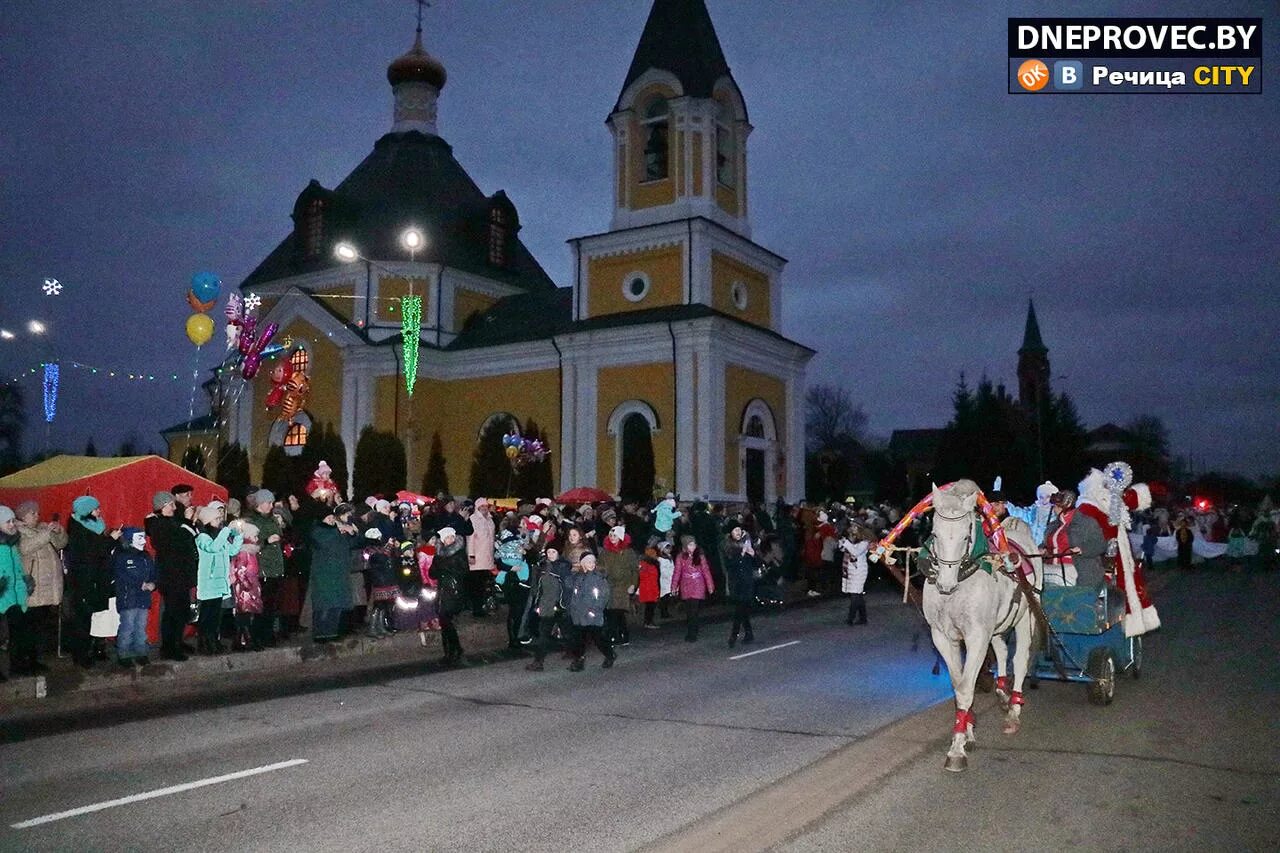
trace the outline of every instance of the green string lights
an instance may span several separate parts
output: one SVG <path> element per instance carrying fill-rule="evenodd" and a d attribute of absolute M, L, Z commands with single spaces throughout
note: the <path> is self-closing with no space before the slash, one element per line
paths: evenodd
<path fill-rule="evenodd" d="M 422 297 L 414 295 L 401 297 L 402 331 L 402 341 L 406 387 L 409 397 L 413 395 L 417 376 L 422 310 Z"/>

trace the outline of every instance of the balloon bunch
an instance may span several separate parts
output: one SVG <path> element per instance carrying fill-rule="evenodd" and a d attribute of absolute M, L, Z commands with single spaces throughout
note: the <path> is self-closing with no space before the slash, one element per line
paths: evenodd
<path fill-rule="evenodd" d="M 227 321 L 226 331 L 228 349 L 235 347 L 243 357 L 240 368 L 242 377 L 246 380 L 251 380 L 258 374 L 264 354 L 279 328 L 278 323 L 269 323 L 258 333 L 257 321 L 246 302 L 237 294 L 232 294 L 224 311 Z"/>
<path fill-rule="evenodd" d="M 503 436 L 504 453 L 515 469 L 533 463 L 540 462 L 546 459 L 550 452 L 542 440 L 522 437 L 515 429 Z"/>
<path fill-rule="evenodd" d="M 286 358 L 277 364 L 272 370 L 270 376 L 273 386 L 265 401 L 268 409 L 281 408 L 276 419 L 288 425 L 305 407 L 309 392 L 309 378 L 305 373 L 296 372 L 291 361 Z"/>
<path fill-rule="evenodd" d="M 214 307 L 221 290 L 222 282 L 213 272 L 203 271 L 195 274 L 192 278 L 187 300 L 194 313 L 186 321 L 186 334 L 195 346 L 201 347 L 212 338 L 214 331 L 214 322 L 206 313 Z"/>

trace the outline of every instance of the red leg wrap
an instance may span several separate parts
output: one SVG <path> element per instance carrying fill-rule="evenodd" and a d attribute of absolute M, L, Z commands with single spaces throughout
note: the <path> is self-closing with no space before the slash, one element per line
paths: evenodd
<path fill-rule="evenodd" d="M 1025 705 L 1025 701 L 1022 692 L 1018 691 L 1014 691 L 1011 695 L 1010 702 L 1011 705 Z"/>

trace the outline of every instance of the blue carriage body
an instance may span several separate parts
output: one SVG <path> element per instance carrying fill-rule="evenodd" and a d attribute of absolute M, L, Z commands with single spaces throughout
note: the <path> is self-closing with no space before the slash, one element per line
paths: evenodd
<path fill-rule="evenodd" d="M 1036 661 L 1035 674 L 1038 678 L 1065 680 L 1091 684 L 1096 680 L 1090 669 L 1090 662 L 1098 649 L 1110 649 L 1116 672 L 1130 672 L 1136 676 L 1141 666 L 1141 637 L 1125 637 L 1122 623 L 1125 609 L 1122 594 L 1109 585 L 1103 584 L 1093 587 L 1044 587 L 1041 603 L 1052 632 Z"/>

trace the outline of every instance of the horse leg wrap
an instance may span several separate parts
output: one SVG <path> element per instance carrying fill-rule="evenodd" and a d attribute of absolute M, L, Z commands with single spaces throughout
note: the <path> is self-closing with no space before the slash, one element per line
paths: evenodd
<path fill-rule="evenodd" d="M 1003 675 L 996 678 L 996 690 L 1001 693 L 1008 693 L 1008 677 Z"/>
<path fill-rule="evenodd" d="M 1022 692 L 1018 691 L 1014 691 L 1011 695 L 1010 701 L 1010 705 L 1019 705 L 1017 706 L 1025 705 L 1025 700 Z"/>
<path fill-rule="evenodd" d="M 969 726 L 973 726 L 977 721 L 972 711 L 966 710 L 956 710 L 955 723 L 953 727 L 953 734 L 965 734 Z"/>

